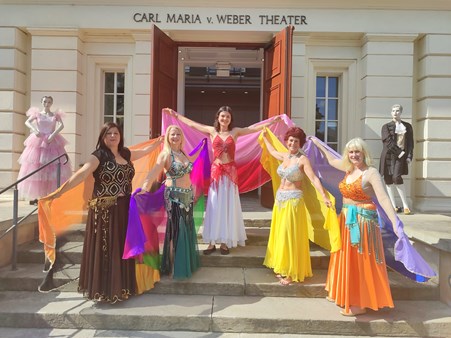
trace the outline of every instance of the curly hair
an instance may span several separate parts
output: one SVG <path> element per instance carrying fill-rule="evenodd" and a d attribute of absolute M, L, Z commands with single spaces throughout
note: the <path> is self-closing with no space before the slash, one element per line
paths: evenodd
<path fill-rule="evenodd" d="M 284 139 L 285 143 L 287 141 L 289 137 L 293 137 L 299 139 L 300 143 L 300 147 L 302 148 L 306 141 L 306 135 L 304 131 L 301 128 L 297 127 L 292 127 L 288 129 L 285 134 Z"/>

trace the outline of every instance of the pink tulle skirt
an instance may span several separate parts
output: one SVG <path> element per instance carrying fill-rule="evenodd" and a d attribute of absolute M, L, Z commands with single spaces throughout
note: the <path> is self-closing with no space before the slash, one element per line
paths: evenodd
<path fill-rule="evenodd" d="M 24 141 L 25 149 L 18 160 L 21 166 L 18 177 L 18 180 L 59 156 L 65 153 L 65 146 L 67 142 L 61 135 L 57 134 L 49 144 L 47 141 L 49 135 L 45 135 L 38 137 L 33 133 Z M 26 179 L 18 185 L 19 195 L 20 199 L 32 200 L 43 197 L 56 190 L 58 186 L 57 177 L 57 172 L 58 162 L 56 161 L 37 173 Z M 61 158 L 61 166 L 60 185 L 64 182 L 71 176 L 72 172 L 70 161 L 63 165 L 65 159 Z"/>

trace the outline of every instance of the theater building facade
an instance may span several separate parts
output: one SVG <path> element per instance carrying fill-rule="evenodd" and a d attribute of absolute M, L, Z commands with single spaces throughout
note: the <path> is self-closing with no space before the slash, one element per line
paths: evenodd
<path fill-rule="evenodd" d="M 174 0 L 161 1 L 43 0 L 0 0 L 0 159 L 0 189 L 16 181 L 19 168 L 17 160 L 23 150 L 23 141 L 29 132 L 25 125 L 25 113 L 30 106 L 39 106 L 42 95 L 51 95 L 54 99 L 53 109 L 60 108 L 66 112 L 62 134 L 70 142 L 66 149 L 76 170 L 95 147 L 99 130 L 105 121 L 116 121 L 123 127 L 126 145 L 134 144 L 161 134 L 161 108 L 170 107 L 199 122 L 211 125 L 219 105 L 232 106 L 237 126 L 245 126 L 277 114 L 286 114 L 309 135 L 317 135 L 340 152 L 348 139 L 359 136 L 367 141 L 377 166 L 382 148 L 381 127 L 391 119 L 391 106 L 400 103 L 404 108 L 402 118 L 413 125 L 415 148 L 409 175 L 404 177 L 408 196 L 416 212 L 449 212 L 451 200 L 451 6 L 448 0 L 366 0 L 324 1 L 302 0 L 194 1 Z"/>

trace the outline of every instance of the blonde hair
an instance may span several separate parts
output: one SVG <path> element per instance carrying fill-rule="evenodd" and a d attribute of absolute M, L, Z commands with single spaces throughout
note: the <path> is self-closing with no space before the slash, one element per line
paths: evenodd
<path fill-rule="evenodd" d="M 181 145 L 180 150 L 183 151 L 185 140 L 185 138 L 182 130 L 179 126 L 175 125 L 169 125 L 166 130 L 166 132 L 164 138 L 164 144 L 163 151 L 164 151 L 170 154 L 171 152 L 171 147 L 169 141 L 169 134 L 171 129 L 174 129 L 180 132 L 181 136 Z"/>
<path fill-rule="evenodd" d="M 363 157 L 363 161 L 368 167 L 373 165 L 372 164 L 372 160 L 369 151 L 367 143 L 362 139 L 358 137 L 359 138 L 354 138 L 347 142 L 347 144 L 345 145 L 342 157 L 343 164 L 347 172 L 348 171 L 352 171 L 353 169 L 353 165 L 349 159 L 349 152 L 353 150 L 358 150 L 362 153 Z"/>

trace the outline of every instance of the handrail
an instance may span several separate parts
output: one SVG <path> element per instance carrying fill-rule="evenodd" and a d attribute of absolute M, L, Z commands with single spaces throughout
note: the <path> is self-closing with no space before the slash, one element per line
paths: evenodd
<path fill-rule="evenodd" d="M 18 191 L 17 187 L 19 183 L 33 175 L 42 170 L 54 162 L 58 160 L 57 169 L 57 187 L 61 186 L 60 185 L 61 175 L 61 164 L 66 164 L 69 160 L 68 155 L 64 153 L 30 173 L 15 182 L 9 186 L 0 191 L 0 195 L 6 191 L 14 187 L 13 210 L 13 223 L 11 227 L 7 229 L 5 233 L 0 236 L 0 239 L 4 237 L 8 233 L 12 230 L 12 256 L 11 260 L 12 270 L 17 270 L 17 226 L 26 218 L 35 212 L 37 208 L 30 213 L 19 221 L 18 220 Z M 60 159 L 64 157 L 66 162 L 62 163 Z"/>

